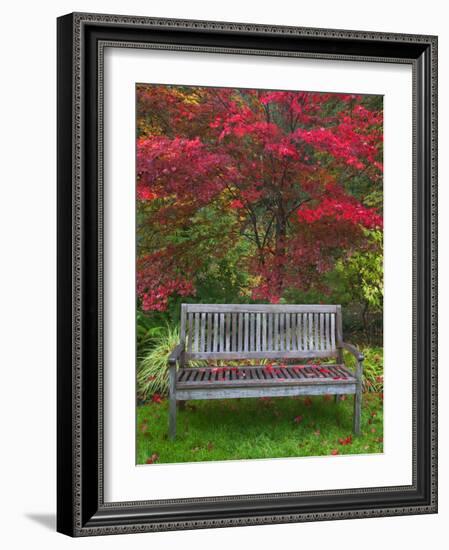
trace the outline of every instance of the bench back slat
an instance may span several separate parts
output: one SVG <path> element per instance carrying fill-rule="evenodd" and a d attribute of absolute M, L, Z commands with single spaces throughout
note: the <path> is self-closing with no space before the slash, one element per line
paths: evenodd
<path fill-rule="evenodd" d="M 278 359 L 332 357 L 337 356 L 342 339 L 341 318 L 341 307 L 337 305 L 285 305 L 183 304 L 181 310 L 181 341 L 186 344 L 186 359 L 256 359 L 269 358 Z"/>

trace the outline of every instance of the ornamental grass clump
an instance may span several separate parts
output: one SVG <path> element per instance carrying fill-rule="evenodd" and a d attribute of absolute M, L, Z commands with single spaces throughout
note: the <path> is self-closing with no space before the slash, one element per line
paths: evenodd
<path fill-rule="evenodd" d="M 383 349 L 379 347 L 363 347 L 362 351 L 364 355 L 363 370 L 363 390 L 366 391 L 379 393 L 383 391 Z M 345 364 L 351 368 L 355 368 L 355 361 L 353 356 L 349 353 L 345 355 Z"/>
<path fill-rule="evenodd" d="M 146 350 L 138 360 L 137 379 L 138 397 L 140 401 L 145 401 L 155 394 L 163 395 L 167 395 L 168 391 L 168 358 L 172 350 L 179 342 L 179 328 L 167 325 L 163 330 L 159 330 L 155 335 L 149 338 Z"/>

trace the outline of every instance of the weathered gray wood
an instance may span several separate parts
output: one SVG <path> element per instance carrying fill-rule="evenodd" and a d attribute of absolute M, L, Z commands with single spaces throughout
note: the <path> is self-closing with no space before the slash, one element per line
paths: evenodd
<path fill-rule="evenodd" d="M 325 349 L 324 329 L 324 314 L 320 312 L 319 317 L 320 339 L 320 348 L 323 352 L 326 348 Z"/>
<path fill-rule="evenodd" d="M 267 335 L 267 351 L 270 351 L 274 349 L 273 346 L 273 314 L 268 314 L 268 320 L 267 325 L 268 323 L 267 330 L 268 334 Z"/>
<path fill-rule="evenodd" d="M 193 349 L 193 314 L 188 314 L 188 349 L 187 347 L 188 353 L 191 353 Z"/>
<path fill-rule="evenodd" d="M 198 352 L 200 351 L 199 346 L 199 331 L 200 317 L 200 313 L 196 312 L 198 313 L 195 313 L 195 328 L 194 343 L 193 347 L 194 351 Z"/>
<path fill-rule="evenodd" d="M 354 431 L 357 435 L 361 429 L 361 415 L 363 356 L 355 347 L 343 342 L 341 305 L 302 305 L 192 304 L 181 304 L 181 345 L 174 358 L 170 355 L 169 408 L 169 435 L 174 439 L 176 432 L 176 403 L 182 403 L 188 399 L 207 399 L 272 396 L 334 394 L 337 401 L 339 395 L 354 394 Z M 335 357 L 338 364 L 316 368 L 310 365 L 299 367 L 291 366 L 223 368 L 183 368 L 188 360 L 292 360 L 315 359 Z M 343 347 L 357 358 L 357 367 L 353 372 L 343 365 L 342 356 Z M 177 364 L 181 368 L 176 372 Z"/>
<path fill-rule="evenodd" d="M 308 371 L 313 372 L 324 370 L 329 371 L 324 374 L 332 377 L 333 376 L 346 376 L 351 377 L 357 380 L 356 372 L 354 372 L 344 365 L 336 363 L 330 363 L 323 365 L 309 365 L 305 364 L 295 365 L 290 365 L 286 366 L 281 363 L 280 364 L 268 366 L 264 364 L 252 365 L 247 365 L 239 367 L 234 366 L 216 367 L 213 366 L 193 368 L 189 367 L 180 368 L 178 371 L 178 380 L 182 375 L 184 373 L 207 372 L 219 372 L 222 370 L 231 371 L 236 370 L 242 372 L 248 370 L 256 371 L 265 370 L 278 370 L 287 369 L 296 372 Z M 180 343 L 175 349 L 176 350 L 181 345 Z"/>
<path fill-rule="evenodd" d="M 308 317 L 309 321 L 308 326 L 308 349 L 310 350 L 314 349 L 313 330 L 313 314 L 309 312 Z"/>
<path fill-rule="evenodd" d="M 212 352 L 217 352 L 219 348 L 219 335 L 218 337 L 219 331 L 218 333 L 219 325 L 219 318 L 218 313 L 214 313 L 214 327 L 213 348 Z"/>
<path fill-rule="evenodd" d="M 256 313 L 255 318 L 256 316 L 255 322 L 256 320 L 256 336 L 255 349 L 258 353 L 261 349 L 260 343 L 261 341 L 261 315 L 260 313 Z"/>
<path fill-rule="evenodd" d="M 180 333 L 180 342 L 185 344 L 186 340 L 186 325 L 187 317 L 186 304 L 182 304 L 181 307 L 181 312 Z"/>
<path fill-rule="evenodd" d="M 225 351 L 230 352 L 231 331 L 231 327 L 230 323 L 231 317 L 230 313 L 226 313 L 225 316 Z"/>
<path fill-rule="evenodd" d="M 176 366 L 175 364 L 169 367 L 169 438 L 173 440 L 176 436 L 176 409 L 177 405 L 176 384 Z"/>
<path fill-rule="evenodd" d="M 297 350 L 285 351 L 247 351 L 240 352 L 236 351 L 222 352 L 198 352 L 186 353 L 186 360 L 198 360 L 202 359 L 207 360 L 218 360 L 259 359 L 308 359 L 337 357 L 337 351 L 330 352 L 326 351 L 314 350 L 301 351 Z"/>
<path fill-rule="evenodd" d="M 168 360 L 168 366 L 176 365 L 178 364 L 182 365 L 184 363 L 185 349 L 185 344 L 183 343 L 179 343 L 171 352 L 169 355 Z"/>
<path fill-rule="evenodd" d="M 262 348 L 261 348 L 263 351 L 267 351 L 267 315 L 266 313 L 262 313 Z"/>
<path fill-rule="evenodd" d="M 341 346 L 343 341 L 342 330 L 342 321 L 341 306 L 337 305 L 339 306 L 336 306 L 337 310 L 336 311 L 336 336 L 337 346 Z"/>
<path fill-rule="evenodd" d="M 280 384 L 276 386 L 235 388 L 224 388 L 214 389 L 213 387 L 202 389 L 183 389 L 178 391 L 178 399 L 188 400 L 241 398 L 268 397 L 282 397 L 304 395 L 312 395 L 353 394 L 355 391 L 355 384 L 351 385 L 323 384 L 315 384 L 291 386 Z"/>
<path fill-rule="evenodd" d="M 293 315 L 295 327 L 294 330 L 295 348 L 293 349 L 297 350 L 301 350 L 301 334 L 300 319 L 300 315 L 295 313 Z"/>
<path fill-rule="evenodd" d="M 356 365 L 355 373 L 354 373 L 357 380 L 357 389 L 356 394 L 354 398 L 354 432 L 357 436 L 361 433 L 361 418 L 362 396 L 363 365 L 363 356 L 359 351 L 354 348 L 354 353 L 357 354 L 358 353 L 358 359 Z"/>
<path fill-rule="evenodd" d="M 342 363 L 343 361 L 343 348 L 339 347 L 337 349 L 337 358 L 339 363 Z"/>
<path fill-rule="evenodd" d="M 336 313 L 339 306 L 335 305 L 313 304 L 309 305 L 277 304 L 184 304 L 186 307 L 186 311 L 191 313 L 200 312 L 254 312 L 252 313 L 261 312 L 271 313 L 282 312 L 313 313 L 320 313 L 329 312 Z"/>
<path fill-rule="evenodd" d="M 354 402 L 353 425 L 353 430 L 355 435 L 360 435 L 361 431 L 361 416 L 362 396 L 362 392 L 360 386 L 356 386 L 357 389 L 354 395 Z"/>
<path fill-rule="evenodd" d="M 212 326 L 213 314 L 211 313 L 207 313 L 207 350 L 204 351 L 211 351 L 212 349 Z"/>
<path fill-rule="evenodd" d="M 279 350 L 283 352 L 285 348 L 285 314 L 283 313 L 279 313 Z"/>
<path fill-rule="evenodd" d="M 291 345 L 291 324 L 290 313 L 286 313 L 285 316 L 285 349 L 288 351 L 292 350 Z"/>
<path fill-rule="evenodd" d="M 237 350 L 242 352 L 243 348 L 243 314 L 239 312 L 238 317 L 238 345 Z"/>
<path fill-rule="evenodd" d="M 345 342 L 341 342 L 341 347 L 345 349 L 351 353 L 356 359 L 356 361 L 362 362 L 364 358 L 364 357 L 363 353 L 354 346 Z"/>
<path fill-rule="evenodd" d="M 302 327 L 303 341 L 302 350 L 307 352 L 308 348 L 308 315 L 304 312 L 302 315 Z"/>
<path fill-rule="evenodd" d="M 201 315 L 201 329 L 200 344 L 199 351 L 203 352 L 206 351 L 205 346 L 205 339 L 206 317 L 206 313 L 202 312 L 204 313 L 199 314 Z"/>
<path fill-rule="evenodd" d="M 335 315 L 332 315 L 331 313 L 331 350 L 334 350 L 335 348 Z"/>
<path fill-rule="evenodd" d="M 291 317 L 291 328 L 290 326 L 291 334 L 291 350 L 296 350 L 298 349 L 297 344 L 297 329 L 296 322 L 297 314 L 292 312 Z"/>
<path fill-rule="evenodd" d="M 230 387 L 236 388 L 241 387 L 265 387 L 275 385 L 280 385 L 295 386 L 307 384 L 342 385 L 356 387 L 356 383 L 354 378 L 343 380 L 333 380 L 332 377 L 327 377 L 317 374 L 302 378 L 287 378 L 287 371 L 281 372 L 283 369 L 271 373 L 272 377 L 268 378 L 263 378 L 263 371 L 253 372 L 255 371 L 248 371 L 245 376 L 243 367 L 234 379 L 230 377 L 231 371 L 222 372 L 216 380 L 202 379 L 197 376 L 193 380 L 177 382 L 177 391 L 182 389 Z M 347 393 L 352 393 L 349 389 Z"/>
<path fill-rule="evenodd" d="M 220 315 L 220 328 L 219 347 L 220 353 L 223 353 L 225 348 L 224 349 L 225 337 L 224 333 L 225 329 L 225 316 L 222 312 Z"/>

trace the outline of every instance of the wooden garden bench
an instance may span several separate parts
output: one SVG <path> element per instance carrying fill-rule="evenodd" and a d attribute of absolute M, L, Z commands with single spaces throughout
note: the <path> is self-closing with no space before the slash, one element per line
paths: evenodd
<path fill-rule="evenodd" d="M 261 305 L 181 304 L 181 317 L 180 341 L 169 357 L 169 437 L 175 439 L 177 402 L 182 403 L 187 400 L 257 397 L 274 397 L 333 394 L 337 400 L 340 394 L 354 394 L 353 432 L 360 434 L 362 388 L 363 354 L 353 346 L 344 342 L 342 336 L 342 318 L 340 305 Z M 189 367 L 189 362 L 200 360 L 225 362 L 225 366 Z M 356 360 L 356 367 L 353 371 L 343 364 L 343 349 L 353 354 Z M 334 364 L 316 365 L 295 363 L 301 360 L 337 358 Z M 265 364 L 257 366 L 235 366 L 235 361 L 266 360 Z M 270 365 L 271 361 L 281 361 L 279 365 Z M 226 361 L 233 361 L 232 366 L 226 366 Z"/>

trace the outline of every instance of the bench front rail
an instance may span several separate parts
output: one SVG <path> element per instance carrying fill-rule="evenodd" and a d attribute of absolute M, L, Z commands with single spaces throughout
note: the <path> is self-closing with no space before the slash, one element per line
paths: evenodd
<path fill-rule="evenodd" d="M 177 403 L 188 400 L 263 397 L 279 397 L 330 394 L 336 396 L 354 394 L 354 420 L 353 429 L 356 434 L 360 434 L 363 355 L 353 346 L 342 341 L 341 307 L 337 305 L 225 305 L 183 304 L 181 312 L 181 341 L 169 357 L 170 380 L 169 389 L 170 406 L 169 423 L 169 436 L 173 439 L 176 435 L 176 417 Z M 229 366 L 188 367 L 189 362 L 194 360 L 232 362 Z M 353 354 L 356 360 L 356 369 L 352 370 L 343 365 L 343 348 Z M 305 359 L 335 358 L 335 363 L 321 365 L 301 364 Z M 238 364 L 248 360 L 263 360 L 263 364 L 251 366 Z"/>

